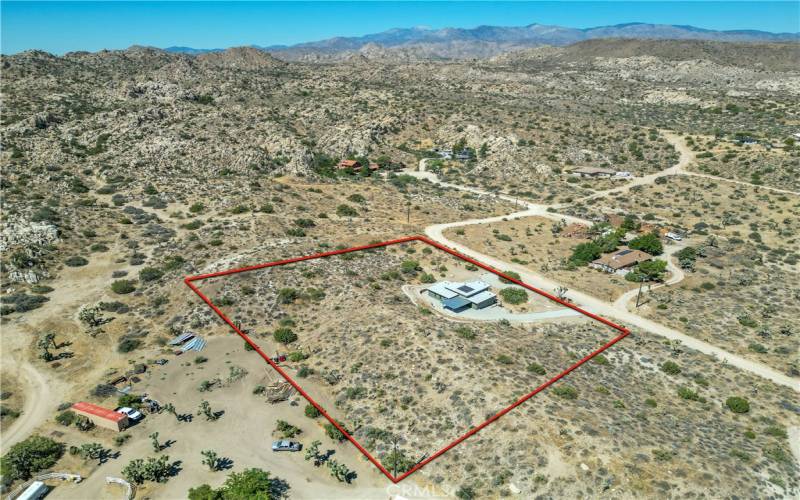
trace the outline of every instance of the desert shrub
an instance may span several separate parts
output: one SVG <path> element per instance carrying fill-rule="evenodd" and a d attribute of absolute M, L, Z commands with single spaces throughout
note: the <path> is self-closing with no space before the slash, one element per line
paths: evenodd
<path fill-rule="evenodd" d="M 302 361 L 308 358 L 308 355 L 299 351 L 293 351 L 295 352 L 291 352 L 288 356 L 288 359 L 293 362 L 297 362 Z"/>
<path fill-rule="evenodd" d="M 748 400 L 744 398 L 740 397 L 730 397 L 726 399 L 725 404 L 729 409 L 735 413 L 743 414 L 750 412 L 750 406 Z"/>
<path fill-rule="evenodd" d="M 9 304 L 13 305 L 14 311 L 21 313 L 36 309 L 49 300 L 48 298 L 40 295 L 28 295 L 24 293 L 16 293 L 14 294 L 4 295 L 0 300 L 3 304 Z"/>
<path fill-rule="evenodd" d="M 290 328 L 286 327 L 277 328 L 273 334 L 275 340 L 284 344 L 288 344 L 297 340 L 297 336 Z"/>
<path fill-rule="evenodd" d="M 347 199 L 352 202 L 357 203 L 364 203 L 366 200 L 364 196 L 360 194 L 356 193 L 350 195 Z"/>
<path fill-rule="evenodd" d="M 514 305 L 524 303 L 528 300 L 528 294 L 524 289 L 515 287 L 509 287 L 501 290 L 500 294 L 505 302 Z"/>
<path fill-rule="evenodd" d="M 567 385 L 563 385 L 554 388 L 553 391 L 555 394 L 563 398 L 572 400 L 576 399 L 578 395 L 578 391 L 573 387 Z"/>
<path fill-rule="evenodd" d="M 357 210 L 350 206 L 345 204 L 340 204 L 342 205 L 337 206 L 336 213 L 338 216 L 345 217 L 354 217 L 358 215 Z"/>
<path fill-rule="evenodd" d="M 472 340 L 476 338 L 476 335 L 474 331 L 468 327 L 464 326 L 460 326 L 455 329 L 456 334 L 460 337 L 467 340 Z"/>
<path fill-rule="evenodd" d="M 697 392 L 687 387 L 680 387 L 677 392 L 680 397 L 687 400 L 704 402 L 706 400 L 700 396 Z"/>
<path fill-rule="evenodd" d="M 516 280 L 521 281 L 521 276 L 516 272 L 508 270 L 504 271 L 503 270 L 503 274 L 507 276 Z M 500 281 L 504 283 L 512 283 L 512 282 L 502 277 L 499 277 Z"/>
<path fill-rule="evenodd" d="M 279 303 L 284 304 L 289 304 L 294 302 L 299 296 L 299 292 L 292 288 L 283 288 L 278 291 L 277 297 Z"/>
<path fill-rule="evenodd" d="M 123 353 L 127 353 L 132 351 L 136 349 L 141 346 L 142 342 L 138 339 L 130 337 L 123 337 L 118 344 L 117 348 L 118 352 Z"/>
<path fill-rule="evenodd" d="M 295 225 L 301 228 L 310 228 L 315 226 L 315 224 L 313 220 L 305 218 L 299 218 L 294 221 Z"/>
<path fill-rule="evenodd" d="M 430 274 L 426 273 L 422 273 L 419 278 L 421 283 L 430 284 L 430 283 L 434 283 L 436 281 L 434 276 Z"/>
<path fill-rule="evenodd" d="M 63 262 L 69 267 L 79 267 L 84 266 L 88 264 L 88 260 L 83 257 L 79 256 L 73 256 L 68 258 Z"/>
<path fill-rule="evenodd" d="M 497 361 L 502 364 L 509 365 L 509 364 L 513 364 L 513 360 L 510 356 L 503 354 L 497 356 Z"/>
<path fill-rule="evenodd" d="M 543 366 L 535 362 L 528 365 L 527 368 L 528 371 L 534 373 L 538 375 L 544 375 L 546 374 L 546 370 Z"/>
<path fill-rule="evenodd" d="M 672 361 L 666 361 L 660 366 L 661 371 L 669 375 L 676 375 L 681 373 L 681 369 L 678 364 Z"/>
<path fill-rule="evenodd" d="M 128 294 L 136 290 L 131 280 L 118 280 L 112 283 L 111 287 L 113 292 L 120 294 Z"/>
<path fill-rule="evenodd" d="M 132 394 L 124 394 L 118 398 L 117 404 L 119 407 L 123 407 L 140 408 L 142 399 L 140 395 Z"/>
<path fill-rule="evenodd" d="M 321 414 L 319 410 L 314 406 L 310 404 L 307 404 L 304 411 L 305 415 L 309 418 L 316 418 L 320 416 Z"/>
<path fill-rule="evenodd" d="M 332 424 L 329 422 L 324 425 L 324 428 L 327 436 L 333 440 L 338 441 L 342 441 L 346 439 L 344 434 Z"/>
<path fill-rule="evenodd" d="M 139 273 L 139 279 L 144 282 L 148 282 L 157 280 L 161 278 L 164 274 L 164 272 L 157 268 L 153 267 L 146 267 L 141 269 Z"/>
<path fill-rule="evenodd" d="M 67 410 L 60 413 L 55 417 L 56 422 L 64 426 L 69 426 L 74 423 L 77 418 L 77 414 L 71 411 Z"/>
<path fill-rule="evenodd" d="M 294 426 L 283 420 L 278 420 L 276 426 L 276 431 L 280 433 L 282 438 L 291 438 L 301 433 L 301 431 L 298 427 Z"/>
<path fill-rule="evenodd" d="M 455 493 L 456 497 L 461 500 L 472 500 L 476 498 L 476 494 L 473 487 L 468 485 L 462 485 Z"/>
<path fill-rule="evenodd" d="M 405 274 L 411 275 L 415 275 L 420 269 L 419 263 L 417 261 L 408 259 L 402 262 L 401 267 L 401 272 Z"/>

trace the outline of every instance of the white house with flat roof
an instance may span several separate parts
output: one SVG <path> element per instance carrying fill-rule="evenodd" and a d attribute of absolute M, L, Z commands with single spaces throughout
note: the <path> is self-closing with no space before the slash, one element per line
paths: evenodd
<path fill-rule="evenodd" d="M 451 282 L 447 281 L 437 282 L 426 290 L 430 296 L 440 301 L 446 309 L 458 312 L 468 308 L 481 309 L 497 303 L 497 295 L 489 291 L 490 285 L 480 280 L 466 282 Z"/>

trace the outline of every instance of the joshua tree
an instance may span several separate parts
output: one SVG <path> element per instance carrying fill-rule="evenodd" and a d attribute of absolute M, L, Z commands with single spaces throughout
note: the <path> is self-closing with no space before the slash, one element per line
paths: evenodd
<path fill-rule="evenodd" d="M 40 337 L 37 343 L 37 347 L 41 350 L 40 358 L 47 362 L 51 361 L 54 357 L 52 353 L 49 351 L 50 347 L 55 348 L 55 333 L 46 333 Z"/>
<path fill-rule="evenodd" d="M 158 431 L 153 433 L 148 436 L 151 438 L 152 445 L 155 452 L 157 452 L 161 451 L 161 445 L 158 440 L 159 435 Z"/>
<path fill-rule="evenodd" d="M 210 404 L 206 400 L 202 400 L 200 404 L 199 409 L 197 415 L 204 415 L 208 421 L 214 421 L 218 419 L 217 415 L 211 410 Z"/>
<path fill-rule="evenodd" d="M 218 470 L 219 464 L 219 456 L 215 451 L 211 450 L 203 450 L 200 454 L 204 457 L 202 461 L 203 464 L 208 466 L 211 471 L 215 471 Z"/>

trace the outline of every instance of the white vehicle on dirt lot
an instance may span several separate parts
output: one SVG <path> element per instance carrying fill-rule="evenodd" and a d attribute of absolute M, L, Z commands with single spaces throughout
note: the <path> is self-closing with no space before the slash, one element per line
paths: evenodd
<path fill-rule="evenodd" d="M 143 418 L 143 414 L 135 409 L 128 407 L 121 407 L 114 410 L 117 412 L 128 416 L 132 421 L 137 421 Z"/>
<path fill-rule="evenodd" d="M 682 241 L 683 237 L 679 234 L 672 232 L 668 232 L 665 236 L 669 239 L 673 240 L 674 241 Z"/>
<path fill-rule="evenodd" d="M 291 451 L 293 452 L 301 450 L 302 446 L 300 443 L 292 441 L 284 440 L 279 441 L 272 442 L 272 451 Z"/>

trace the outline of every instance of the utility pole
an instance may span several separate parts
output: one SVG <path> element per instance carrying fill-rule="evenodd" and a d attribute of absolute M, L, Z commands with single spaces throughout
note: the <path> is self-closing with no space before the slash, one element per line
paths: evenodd
<path fill-rule="evenodd" d="M 638 308 L 640 305 L 640 297 L 641 297 L 644 280 L 643 278 L 641 279 L 640 280 L 640 285 L 639 290 L 637 296 L 636 302 L 636 306 L 634 307 Z"/>
<path fill-rule="evenodd" d="M 411 201 L 407 202 L 407 223 L 410 223 L 410 210 L 411 206 L 410 202 Z"/>

